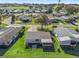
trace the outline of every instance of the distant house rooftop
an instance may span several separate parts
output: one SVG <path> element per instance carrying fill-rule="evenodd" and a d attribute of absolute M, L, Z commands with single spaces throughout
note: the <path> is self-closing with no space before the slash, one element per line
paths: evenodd
<path fill-rule="evenodd" d="M 28 16 L 21 16 L 19 19 L 22 21 L 28 21 L 26 20 L 31 21 L 32 21 L 32 18 Z"/>

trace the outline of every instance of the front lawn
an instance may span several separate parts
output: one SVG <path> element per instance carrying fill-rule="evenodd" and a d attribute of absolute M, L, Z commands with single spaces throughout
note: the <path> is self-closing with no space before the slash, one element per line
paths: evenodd
<path fill-rule="evenodd" d="M 3 23 L 0 25 L 0 29 L 5 27 L 9 25 Z"/>
<path fill-rule="evenodd" d="M 4 57 L 9 58 L 28 58 L 26 57 L 31 58 L 64 58 L 73 57 L 77 57 L 75 56 L 69 55 L 64 53 L 63 50 L 60 54 L 58 51 L 52 52 L 42 52 L 44 51 L 40 48 L 36 49 L 30 49 L 32 48 L 28 49 L 25 49 L 25 43 L 24 45 L 26 37 L 26 31 L 25 34 L 19 39 L 18 40 L 8 51 L 4 54 L 5 55 L 1 57 L 4 58 Z M 54 43 L 55 49 L 56 49 L 60 48 L 57 41 Z M 56 38 L 53 39 L 56 40 Z M 28 29 L 27 27 L 26 30 Z"/>
<path fill-rule="evenodd" d="M 70 28 L 75 30 L 78 29 L 78 26 L 65 26 L 65 28 Z"/>

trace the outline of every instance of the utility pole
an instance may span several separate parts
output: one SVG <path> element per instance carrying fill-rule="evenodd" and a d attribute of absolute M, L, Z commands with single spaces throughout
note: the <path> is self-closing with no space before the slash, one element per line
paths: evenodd
<path fill-rule="evenodd" d="M 58 0 L 58 6 L 60 4 L 61 0 Z"/>
<path fill-rule="evenodd" d="M 59 7 L 61 0 L 58 0 L 57 8 L 58 7 Z"/>

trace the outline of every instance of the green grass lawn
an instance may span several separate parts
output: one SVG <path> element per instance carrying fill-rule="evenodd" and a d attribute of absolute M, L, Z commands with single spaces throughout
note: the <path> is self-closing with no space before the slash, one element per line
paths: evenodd
<path fill-rule="evenodd" d="M 66 24 L 70 24 L 66 22 L 64 22 L 66 21 L 61 21 L 61 23 Z"/>
<path fill-rule="evenodd" d="M 13 9 L 25 9 L 30 7 L 27 6 L 11 6 L 7 7 L 0 7 L 0 8 L 4 8 L 5 10 L 5 8 L 10 9 L 8 8 Z"/>
<path fill-rule="evenodd" d="M 55 41 L 56 40 L 55 44 L 54 42 L 55 49 L 55 52 L 42 52 L 44 51 L 40 48 L 36 49 L 30 49 L 32 48 L 28 49 L 25 49 L 25 43 L 24 45 L 26 37 L 26 31 L 25 34 L 19 39 L 18 40 L 8 51 L 4 54 L 5 55 L 0 57 L 5 58 L 5 57 L 8 58 L 28 58 L 26 57 L 31 58 L 66 58 L 70 57 L 68 58 L 73 57 L 77 57 L 75 56 L 69 55 L 64 53 L 62 49 L 60 47 L 55 37 L 53 37 Z M 56 48 L 57 49 L 60 48 L 62 52 L 61 53 L 57 52 Z M 26 30 L 28 29 L 27 27 Z"/>
<path fill-rule="evenodd" d="M 75 20 L 78 22 L 79 22 L 79 19 Z"/>
<path fill-rule="evenodd" d="M 70 28 L 75 30 L 79 28 L 78 26 L 65 26 L 65 28 Z"/>
<path fill-rule="evenodd" d="M 0 29 L 6 27 L 8 25 L 3 23 L 0 25 Z"/>
<path fill-rule="evenodd" d="M 16 21 L 16 24 L 25 24 L 21 21 Z"/>
<path fill-rule="evenodd" d="M 8 16 L 4 16 L 6 17 L 2 17 L 2 21 L 6 20 L 6 19 L 10 17 Z"/>

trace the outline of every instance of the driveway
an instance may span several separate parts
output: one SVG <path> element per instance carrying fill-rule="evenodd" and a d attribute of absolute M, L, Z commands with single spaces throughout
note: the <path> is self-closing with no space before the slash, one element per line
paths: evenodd
<path fill-rule="evenodd" d="M 28 30 L 28 32 L 37 32 L 37 26 L 31 26 Z"/>

